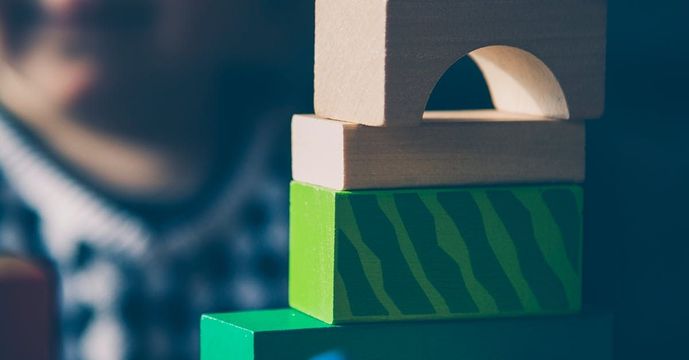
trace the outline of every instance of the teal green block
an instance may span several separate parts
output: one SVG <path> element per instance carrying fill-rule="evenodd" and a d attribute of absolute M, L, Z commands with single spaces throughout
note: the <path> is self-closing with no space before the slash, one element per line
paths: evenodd
<path fill-rule="evenodd" d="M 201 321 L 201 360 L 344 360 L 393 359 L 400 360 L 443 359 L 482 360 L 487 359 L 524 360 L 608 360 L 612 358 L 612 328 L 610 316 L 599 314 L 588 314 L 566 317 L 505 318 L 484 320 L 467 320 L 424 322 L 388 322 L 384 323 L 340 326 L 327 324 L 295 310 L 287 309 L 265 311 L 204 315 Z"/>
<path fill-rule="evenodd" d="M 289 292 L 290 306 L 330 324 L 382 321 L 426 320 L 515 316 L 572 314 L 581 309 L 582 189 L 576 185 L 509 186 L 349 191 L 340 191 L 294 182 L 291 187 Z"/>

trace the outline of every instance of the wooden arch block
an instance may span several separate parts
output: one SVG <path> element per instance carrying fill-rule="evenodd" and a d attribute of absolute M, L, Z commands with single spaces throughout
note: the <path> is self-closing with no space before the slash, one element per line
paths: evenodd
<path fill-rule="evenodd" d="M 315 104 L 316 113 L 322 117 L 374 126 L 405 126 L 419 124 L 431 92 L 446 70 L 462 57 L 469 55 L 478 64 L 488 84 L 496 110 L 562 119 L 590 119 L 600 117 L 604 107 L 605 39 L 607 0 L 498 0 L 489 2 L 484 0 L 351 0 L 347 1 L 317 0 L 316 5 Z"/>

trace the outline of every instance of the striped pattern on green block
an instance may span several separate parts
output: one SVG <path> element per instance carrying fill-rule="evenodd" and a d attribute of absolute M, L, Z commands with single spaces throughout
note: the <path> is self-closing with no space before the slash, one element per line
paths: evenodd
<path fill-rule="evenodd" d="M 290 303 L 294 307 L 328 322 L 336 323 L 363 321 L 481 317 L 566 313 L 579 311 L 581 303 L 582 189 L 575 185 L 522 186 L 479 188 L 429 189 L 365 191 L 334 191 L 299 183 L 292 183 L 291 226 Z M 315 223 L 312 214 L 331 214 Z M 320 259 L 311 259 L 304 265 L 303 259 L 320 255 Z"/>

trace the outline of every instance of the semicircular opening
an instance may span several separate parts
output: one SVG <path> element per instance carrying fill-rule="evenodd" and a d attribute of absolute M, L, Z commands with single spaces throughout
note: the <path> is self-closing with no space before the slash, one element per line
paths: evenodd
<path fill-rule="evenodd" d="M 556 77 L 546 64 L 529 52 L 510 46 L 497 45 L 480 48 L 464 56 L 448 68 L 439 80 L 429 99 L 427 106 L 428 110 L 446 110 L 450 108 L 465 110 L 465 112 L 442 115 L 434 111 L 427 112 L 423 117 L 427 120 L 442 117 L 456 117 L 460 118 L 478 116 L 482 118 L 496 116 L 502 118 L 569 119 L 569 111 L 565 95 Z M 492 114 L 484 111 L 480 112 L 466 110 L 490 109 L 492 103 Z M 489 95 L 490 101 L 486 101 L 486 88 Z M 480 76 L 476 74 L 482 74 L 483 82 L 479 81 Z M 469 59 L 473 60 L 474 66 Z"/>

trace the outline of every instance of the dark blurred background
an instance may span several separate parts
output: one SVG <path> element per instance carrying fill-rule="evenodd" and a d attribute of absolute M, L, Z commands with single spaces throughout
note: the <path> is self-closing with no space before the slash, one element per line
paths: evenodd
<path fill-rule="evenodd" d="M 590 121 L 588 128 L 588 162 L 586 190 L 584 303 L 590 308 L 613 312 L 615 316 L 615 350 L 617 359 L 689 359 L 689 350 L 685 344 L 689 339 L 689 203 L 689 118 L 686 107 L 689 94 L 689 1 L 609 0 L 607 87 L 607 108 L 604 118 Z M 243 88 L 242 100 L 265 104 L 288 101 L 297 113 L 313 113 L 313 0 L 257 0 L 269 4 L 275 20 L 287 17 L 290 29 L 267 57 L 260 71 L 267 77 L 245 82 L 254 88 Z M 429 109 L 481 108 L 490 106 L 489 96 L 480 74 L 471 61 L 464 58 L 440 82 L 429 103 Z M 280 159 L 277 163 L 286 173 L 289 168 L 289 135 L 284 125 L 280 134 Z M 267 89 L 265 84 L 280 84 L 277 89 Z"/>
<path fill-rule="evenodd" d="M 587 233 L 585 295 L 589 303 L 611 306 L 615 313 L 616 349 L 618 359 L 657 358 L 689 358 L 689 352 L 685 344 L 689 337 L 686 324 L 689 320 L 689 281 L 689 223 L 687 219 L 689 199 L 689 144 L 687 136 L 689 117 L 685 109 L 689 93 L 685 85 L 689 79 L 689 1 L 660 1 L 609 1 L 609 20 L 607 110 L 604 119 L 590 123 L 588 130 Z"/>
<path fill-rule="evenodd" d="M 585 303 L 592 307 L 610 310 L 615 314 L 615 347 L 617 359 L 688 358 L 689 325 L 689 109 L 689 89 L 689 1 L 681 0 L 650 1 L 644 0 L 609 0 L 608 26 L 607 107 L 604 118 L 588 122 L 588 170 L 586 186 Z M 480 75 L 470 61 L 463 60 L 442 79 L 428 104 L 432 109 L 486 107 L 488 96 Z M 304 17 L 297 74 L 304 79 L 304 103 L 309 105 L 312 63 L 312 1 L 300 0 Z M 304 105 L 303 112 L 311 112 L 312 108 Z"/>

